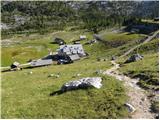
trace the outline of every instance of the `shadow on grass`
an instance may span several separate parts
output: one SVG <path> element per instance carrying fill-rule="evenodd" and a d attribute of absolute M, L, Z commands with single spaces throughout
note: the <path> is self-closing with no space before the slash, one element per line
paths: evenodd
<path fill-rule="evenodd" d="M 48 42 L 51 44 L 58 44 L 59 45 L 57 42 Z"/>
<path fill-rule="evenodd" d="M 76 91 L 81 89 L 82 90 L 94 89 L 93 88 L 92 86 L 87 86 L 89 87 L 85 86 L 84 87 L 80 87 L 67 90 L 61 91 L 63 90 L 58 90 L 51 93 L 48 95 L 53 96 L 60 95 L 67 92 Z"/>
<path fill-rule="evenodd" d="M 59 90 L 57 91 L 53 91 L 55 92 L 50 93 L 50 96 L 54 96 L 59 95 L 65 93 L 63 91 Z"/>

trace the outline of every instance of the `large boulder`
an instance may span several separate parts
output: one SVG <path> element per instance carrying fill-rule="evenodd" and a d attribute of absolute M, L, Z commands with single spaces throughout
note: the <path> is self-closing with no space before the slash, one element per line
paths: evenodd
<path fill-rule="evenodd" d="M 61 87 L 61 91 L 63 92 L 71 90 L 73 90 L 81 88 L 85 88 L 93 86 L 94 87 L 99 89 L 99 87 L 100 89 L 102 85 L 101 82 L 102 81 L 101 77 L 86 77 L 88 78 L 83 78 L 79 80 L 71 81 L 66 83 Z"/>
<path fill-rule="evenodd" d="M 139 54 L 135 54 L 131 56 L 124 62 L 127 63 L 134 62 L 140 60 L 144 59 L 143 58 L 143 56 Z"/>

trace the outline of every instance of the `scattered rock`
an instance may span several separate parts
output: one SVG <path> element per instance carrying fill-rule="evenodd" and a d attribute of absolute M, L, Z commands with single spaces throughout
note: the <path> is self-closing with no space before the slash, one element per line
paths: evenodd
<path fill-rule="evenodd" d="M 80 37 L 80 40 L 83 40 L 87 38 L 86 35 L 80 35 L 79 39 Z"/>
<path fill-rule="evenodd" d="M 72 78 L 75 78 L 80 76 L 82 75 L 78 73 L 78 74 L 72 76 Z"/>
<path fill-rule="evenodd" d="M 107 59 L 103 58 L 97 58 L 97 62 L 98 60 L 99 62 L 102 61 L 107 61 Z"/>
<path fill-rule="evenodd" d="M 159 119 L 159 115 L 157 115 L 156 114 L 155 119 Z"/>
<path fill-rule="evenodd" d="M 142 104 L 141 100 L 139 104 L 142 105 Z"/>
<path fill-rule="evenodd" d="M 61 76 L 59 75 L 55 75 L 56 78 L 59 78 Z"/>
<path fill-rule="evenodd" d="M 134 62 L 140 60 L 144 59 L 143 58 L 143 56 L 139 54 L 135 54 L 131 56 L 124 62 L 127 63 Z"/>
<path fill-rule="evenodd" d="M 85 88 L 93 86 L 93 87 L 98 88 L 98 89 L 102 87 L 101 81 L 102 81 L 101 77 L 94 77 L 90 78 L 92 77 L 86 77 L 88 78 L 83 78 L 79 80 L 71 81 L 66 83 L 61 87 L 61 91 L 63 92 L 76 89 L 81 88 Z"/>
<path fill-rule="evenodd" d="M 144 101 L 147 99 L 145 98 L 140 99 L 143 101 Z"/>
<path fill-rule="evenodd" d="M 55 74 L 51 74 L 47 77 L 53 77 L 54 75 Z"/>
<path fill-rule="evenodd" d="M 59 78 L 61 76 L 59 74 L 55 75 L 56 74 L 51 74 L 47 77 L 52 77 Z"/>
<path fill-rule="evenodd" d="M 98 40 L 94 39 L 89 41 L 83 44 L 85 45 L 89 45 L 90 44 L 91 45 L 97 42 L 97 41 Z"/>
<path fill-rule="evenodd" d="M 78 77 L 82 75 L 80 74 L 75 75 L 78 76 Z"/>
<path fill-rule="evenodd" d="M 103 72 L 103 70 L 96 70 L 96 72 L 94 73 L 98 74 L 102 74 Z"/>
<path fill-rule="evenodd" d="M 129 103 L 125 103 L 125 105 L 130 113 L 136 112 L 135 111 L 136 109 L 130 104 Z"/>
<path fill-rule="evenodd" d="M 111 60 L 115 60 L 117 58 L 114 56 L 112 56 Z"/>
<path fill-rule="evenodd" d="M 30 70 L 29 74 L 33 74 L 32 70 L 31 72 Z"/>
<path fill-rule="evenodd" d="M 107 61 L 107 59 L 102 59 L 105 61 Z"/>

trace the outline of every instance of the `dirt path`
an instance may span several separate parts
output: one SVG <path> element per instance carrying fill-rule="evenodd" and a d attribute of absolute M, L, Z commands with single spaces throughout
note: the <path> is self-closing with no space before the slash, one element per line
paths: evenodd
<path fill-rule="evenodd" d="M 153 119 L 154 117 L 154 113 L 153 115 L 150 111 L 150 105 L 151 105 L 149 100 L 147 99 L 147 95 L 146 95 L 144 90 L 139 87 L 136 83 L 138 82 L 138 79 L 133 79 L 122 74 L 117 70 L 121 67 L 119 67 L 119 63 L 118 65 L 115 61 L 111 61 L 111 62 L 114 66 L 110 69 L 109 69 L 103 73 L 106 74 L 110 76 L 114 77 L 118 80 L 123 81 L 125 86 L 126 86 L 128 92 L 127 93 L 130 98 L 128 102 L 128 103 L 132 105 L 136 110 L 135 112 L 131 114 L 131 117 L 135 119 L 139 118 L 140 120 L 140 118 Z"/>
<path fill-rule="evenodd" d="M 113 65 L 114 66 L 103 73 L 106 74 L 109 76 L 115 77 L 118 80 L 123 81 L 127 89 L 127 93 L 130 98 L 129 99 L 128 103 L 132 105 L 136 110 L 135 112 L 131 114 L 131 117 L 135 119 L 145 118 L 148 119 L 154 119 L 155 115 L 156 114 L 149 112 L 151 111 L 150 108 L 151 104 L 150 101 L 147 96 L 145 92 L 147 92 L 141 88 L 137 85 L 137 81 L 138 83 L 139 79 L 133 79 L 125 75 L 120 73 L 118 70 L 120 67 L 115 61 L 111 61 L 111 62 Z M 151 36 L 150 36 L 143 41 L 142 43 L 135 46 L 126 52 L 121 56 L 119 57 L 123 57 L 127 55 L 137 48 L 141 46 L 141 45 L 146 43 L 152 40 L 157 35 L 159 31 L 157 31 Z"/>
<path fill-rule="evenodd" d="M 147 96 L 146 91 L 142 89 L 142 88 L 137 85 L 137 81 L 138 83 L 139 79 L 133 79 L 119 72 L 118 69 L 121 67 L 115 61 L 111 61 L 111 62 L 113 65 L 113 67 L 105 71 L 104 74 L 108 74 L 106 75 L 114 77 L 118 80 L 123 81 L 127 89 L 127 93 L 130 98 L 129 99 L 128 103 L 132 105 L 136 110 L 135 112 L 131 114 L 131 117 L 135 119 L 145 118 L 148 119 L 154 119 L 155 115 L 155 114 L 150 112 L 151 103 Z M 154 38 L 156 37 L 159 32 L 160 31 L 156 31 L 152 36 L 150 36 L 144 40 L 141 44 L 137 44 L 139 45 L 133 47 L 122 55 L 119 57 L 123 57 L 127 55 L 133 51 L 137 48 L 146 43 L 150 41 Z"/>
<path fill-rule="evenodd" d="M 142 42 L 144 43 L 138 44 L 138 45 L 133 47 L 129 50 L 126 52 L 121 56 L 119 57 L 123 57 L 127 55 L 142 45 L 150 41 L 154 38 L 156 37 L 159 32 L 160 31 L 156 31 L 152 36 L 148 36 L 148 38 L 147 38 Z"/>

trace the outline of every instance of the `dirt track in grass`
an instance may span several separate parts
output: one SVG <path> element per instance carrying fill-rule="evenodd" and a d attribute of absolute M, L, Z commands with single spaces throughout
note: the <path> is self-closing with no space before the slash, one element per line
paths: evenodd
<path fill-rule="evenodd" d="M 135 119 L 145 118 L 146 119 L 153 119 L 155 118 L 155 114 L 151 112 L 151 102 L 148 98 L 145 90 L 144 90 L 136 84 L 139 80 L 138 78 L 134 79 L 129 77 L 125 75 L 120 73 L 118 70 L 120 67 L 120 65 L 114 61 L 111 61 L 113 67 L 105 71 L 104 74 L 107 74 L 109 76 L 115 77 L 116 79 L 124 82 L 124 86 L 126 87 L 127 91 L 127 95 L 129 96 L 129 100 L 128 103 L 132 105 L 136 110 L 131 115 L 132 118 Z M 121 56 L 119 57 L 123 57 L 127 55 L 139 47 L 143 44 L 144 44 L 150 41 L 154 38 L 156 37 L 159 32 L 160 31 L 156 31 L 152 36 L 148 36 L 142 43 L 137 45 L 130 49 Z"/>
<path fill-rule="evenodd" d="M 124 75 L 125 74 L 121 74 L 118 70 L 120 68 L 119 63 L 118 65 L 115 61 L 111 61 L 111 62 L 113 65 L 114 66 L 103 73 L 106 74 L 110 76 L 115 77 L 116 79 L 124 82 L 124 85 L 127 89 L 127 95 L 130 97 L 128 103 L 130 104 L 136 109 L 135 112 L 132 113 L 131 116 L 133 119 L 141 119 L 139 118 L 153 119 L 155 115 L 152 113 L 151 112 L 150 108 L 151 104 L 149 98 L 148 100 L 147 95 L 143 89 L 139 87 L 136 83 L 138 82 L 138 79 L 133 79 Z"/>

